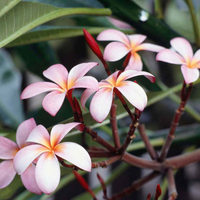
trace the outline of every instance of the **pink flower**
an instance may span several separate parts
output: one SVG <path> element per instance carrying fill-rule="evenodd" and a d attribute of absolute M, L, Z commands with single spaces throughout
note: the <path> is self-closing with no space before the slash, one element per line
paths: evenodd
<path fill-rule="evenodd" d="M 153 82 L 155 81 L 155 77 L 151 74 L 147 72 L 132 70 L 126 70 L 119 75 L 119 71 L 117 71 L 111 75 L 106 79 L 101 81 L 99 84 L 99 91 L 96 92 L 90 104 L 90 112 L 92 116 L 97 122 L 101 122 L 106 118 L 110 111 L 113 98 L 113 93 L 114 89 L 117 89 L 124 96 L 125 96 L 128 101 L 134 106 L 141 111 L 144 109 L 147 103 L 147 98 L 146 94 L 142 88 L 141 86 L 140 86 L 136 83 L 131 81 L 127 81 L 127 79 L 137 76 L 143 75 L 145 76 Z M 85 108 L 85 104 L 87 100 L 95 91 L 91 89 L 86 89 L 83 94 L 81 98 L 81 104 L 83 108 Z"/>
<path fill-rule="evenodd" d="M 44 76 L 49 79 L 56 83 L 48 82 L 40 82 L 34 83 L 25 88 L 21 95 L 21 99 L 26 99 L 37 95 L 44 92 L 48 92 L 51 91 L 50 93 L 45 96 L 42 103 L 43 107 L 47 112 L 53 116 L 55 116 L 62 105 L 64 100 L 66 96 L 72 105 L 72 91 L 76 88 L 91 88 L 97 90 L 98 88 L 98 83 L 96 79 L 92 77 L 88 76 L 84 76 L 90 69 L 99 64 L 97 63 L 91 62 L 89 63 L 84 63 L 77 65 L 68 73 L 67 69 L 62 65 L 60 64 L 56 64 L 50 67 L 46 70 L 43 73 Z"/>
<path fill-rule="evenodd" d="M 35 120 L 32 118 L 30 119 L 25 121 L 20 124 L 17 130 L 16 137 L 16 139 L 17 143 L 14 142 L 4 137 L 0 136 L 0 159 L 6 160 L 0 163 L 0 189 L 1 189 L 7 186 L 11 183 L 14 178 L 16 174 L 16 172 L 13 165 L 13 160 L 16 154 L 21 148 L 22 148 L 29 144 L 25 142 L 28 137 L 30 133 L 36 126 Z M 29 165 L 28 165 L 26 170 L 21 174 L 21 179 L 26 189 L 32 192 L 37 194 L 41 194 L 42 193 L 40 189 L 38 187 L 36 183 L 35 176 L 35 165 L 31 164 Z"/>
<path fill-rule="evenodd" d="M 185 39 L 180 37 L 178 37 L 171 40 L 170 43 L 174 50 L 169 49 L 165 49 L 161 51 L 157 54 L 156 60 L 174 64 L 181 64 L 181 69 L 184 79 L 186 83 L 187 84 L 191 83 L 197 80 L 199 76 L 200 60 L 200 50 L 198 50 L 193 56 L 193 51 L 191 46 L 189 42 Z"/>
<path fill-rule="evenodd" d="M 75 143 L 71 142 L 66 142 L 60 143 L 60 142 L 70 130 L 76 127 L 82 130 L 84 125 L 75 122 L 71 123 L 63 125 L 64 124 L 54 126 L 51 131 L 51 136 L 43 125 L 39 125 L 32 131 L 27 140 L 29 142 L 35 143 L 34 144 L 27 146 L 19 151 L 16 155 L 14 159 L 14 167 L 18 174 L 22 174 L 33 161 L 37 158 L 37 161 L 35 173 L 36 182 L 38 186 L 42 191 L 43 193 L 48 194 L 52 193 L 58 185 L 60 180 L 60 168 L 58 159 L 62 159 L 66 160 L 76 166 L 86 171 L 91 171 L 91 160 L 89 155 L 85 149 L 79 145 Z"/>
<path fill-rule="evenodd" d="M 146 43 L 142 43 L 146 38 L 146 36 L 141 34 L 127 35 L 117 30 L 112 29 L 108 29 L 108 30 L 103 31 L 98 35 L 97 40 L 102 41 L 114 41 L 107 45 L 104 52 L 104 59 L 108 61 L 118 61 L 130 52 L 131 54 L 128 64 L 126 69 L 135 69 L 133 70 L 141 71 L 143 66 L 140 56 L 137 52 L 142 50 L 146 50 L 150 51 L 157 52 L 165 48 L 162 47 L 157 45 Z"/>

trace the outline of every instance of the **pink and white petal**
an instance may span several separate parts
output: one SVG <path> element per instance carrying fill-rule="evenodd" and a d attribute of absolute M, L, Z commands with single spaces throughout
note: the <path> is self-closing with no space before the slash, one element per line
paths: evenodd
<path fill-rule="evenodd" d="M 71 89 L 78 88 L 87 88 L 94 89 L 95 91 L 99 89 L 99 85 L 97 80 L 93 77 L 89 76 L 85 76 L 83 77 L 82 77 L 78 79 L 74 82 L 74 86 L 72 87 L 71 88 Z"/>
<path fill-rule="evenodd" d="M 191 46 L 189 42 L 185 39 L 180 37 L 179 37 L 172 39 L 170 42 L 171 46 L 184 58 L 186 62 L 188 62 L 192 59 L 193 55 L 193 51 Z"/>
<path fill-rule="evenodd" d="M 84 110 L 85 108 L 85 104 L 89 97 L 95 92 L 97 91 L 93 89 L 86 89 L 83 93 L 81 97 L 81 105 L 83 108 Z"/>
<path fill-rule="evenodd" d="M 102 41 L 116 41 L 121 42 L 129 46 L 130 44 L 129 38 L 123 33 L 117 30 L 113 29 L 108 29 L 103 31 L 97 36 L 97 40 Z"/>
<path fill-rule="evenodd" d="M 133 29 L 132 26 L 131 26 L 125 22 L 122 21 L 114 18 L 112 17 L 107 17 L 107 18 L 113 25 L 119 29 L 127 29 L 132 30 Z"/>
<path fill-rule="evenodd" d="M 48 148 L 51 148 L 50 143 L 50 137 L 48 132 L 46 128 L 42 125 L 37 125 L 39 126 L 36 126 L 30 134 L 28 138 L 27 137 L 27 142 L 31 142 L 40 144 Z"/>
<path fill-rule="evenodd" d="M 96 92 L 96 93 L 92 99 L 91 103 L 90 104 L 90 112 L 92 116 L 97 122 L 101 123 L 108 115 L 110 111 L 112 102 L 113 93 L 113 89 L 109 88 L 103 88 Z"/>
<path fill-rule="evenodd" d="M 182 65 L 181 68 L 182 73 L 185 81 L 186 83 L 187 84 L 195 82 L 199 77 L 199 70 L 197 68 L 193 68 L 193 69 L 186 67 L 188 66 Z"/>
<path fill-rule="evenodd" d="M 34 119 L 35 118 L 31 118 L 27 120 L 26 120 L 20 124 L 18 128 L 17 129 L 16 136 L 16 140 L 19 147 L 21 148 L 26 145 L 25 144 L 25 143 L 32 130 L 36 127 L 36 123 Z"/>
<path fill-rule="evenodd" d="M 147 98 L 146 94 L 141 86 L 140 86 L 136 83 L 129 81 L 125 81 L 121 83 L 121 85 L 117 87 L 117 88 L 130 103 L 135 107 L 141 111 L 146 107 L 147 102 Z"/>
<path fill-rule="evenodd" d="M 133 56 L 132 54 L 129 60 L 129 62 L 126 68 L 124 69 L 127 70 L 132 70 L 132 69 L 134 70 L 141 71 L 143 67 L 143 65 L 140 55 L 136 53 L 135 52 Z"/>
<path fill-rule="evenodd" d="M 130 53 L 131 48 L 124 44 L 125 43 L 116 42 L 113 42 L 109 43 L 106 47 L 104 51 L 104 59 L 108 61 L 117 61 L 124 57 L 129 51 Z"/>
<path fill-rule="evenodd" d="M 43 153 L 46 152 L 51 151 L 45 147 L 41 145 L 30 145 L 23 148 L 15 155 L 14 160 L 14 167 L 16 171 L 20 176 L 34 160 Z"/>
<path fill-rule="evenodd" d="M 165 50 L 162 50 L 157 54 L 156 59 L 157 61 L 161 61 L 173 64 L 181 64 L 185 63 L 185 61 L 179 54 L 172 50 L 168 49 L 163 49 Z"/>
<path fill-rule="evenodd" d="M 70 70 L 68 80 L 68 89 L 69 89 L 73 86 L 75 81 L 79 78 L 83 77 L 89 70 L 98 65 L 98 63 L 94 62 L 89 62 L 87 63 L 82 63 L 75 66 Z"/>
<path fill-rule="evenodd" d="M 82 123 L 74 122 L 72 123 L 64 124 L 60 124 L 53 127 L 51 131 L 50 141 L 51 143 L 52 148 L 54 148 L 68 133 L 70 131 L 74 128 L 81 124 Z"/>
<path fill-rule="evenodd" d="M 122 73 L 120 75 L 117 80 L 117 84 L 116 82 L 117 85 L 121 83 L 119 82 L 121 82 L 130 78 L 138 76 L 144 76 L 148 78 L 151 82 L 155 82 L 155 75 L 154 77 L 151 73 L 143 71 L 129 70 L 127 70 Z"/>
<path fill-rule="evenodd" d="M 75 143 L 71 142 L 65 142 L 58 144 L 55 148 L 55 154 L 71 163 L 76 166 L 86 171 L 91 171 L 91 159 L 87 151 L 81 146 Z"/>
<path fill-rule="evenodd" d="M 20 98 L 23 99 L 31 98 L 32 97 L 42 93 L 51 91 L 55 90 L 62 91 L 60 87 L 56 84 L 49 82 L 37 82 L 35 83 L 34 83 L 26 87 L 23 91 Z"/>
<path fill-rule="evenodd" d="M 66 93 L 67 92 L 63 92 L 61 93 L 57 91 L 54 91 L 50 93 L 45 96 L 42 102 L 43 107 L 45 111 L 49 113 L 50 115 L 55 116 L 61 107 L 65 99 Z"/>
<path fill-rule="evenodd" d="M 142 43 L 147 37 L 147 36 L 140 34 L 135 34 L 133 35 L 128 35 L 129 38 L 131 42 L 131 46 L 134 47 L 135 47 Z"/>
<path fill-rule="evenodd" d="M 0 136 L 0 159 L 13 159 L 15 155 L 19 149 L 18 145 L 14 142 L 9 139 L 2 136 Z"/>
<path fill-rule="evenodd" d="M 115 85 L 115 84 L 117 80 L 118 75 L 120 72 L 121 71 L 117 71 L 115 72 L 108 77 L 107 76 L 106 80 L 102 80 L 99 84 L 100 84 L 100 88 L 104 87 L 108 87 L 109 88 L 111 86 Z"/>
<path fill-rule="evenodd" d="M 7 187 L 12 181 L 14 178 L 16 174 L 16 172 L 13 166 L 13 160 L 6 160 L 8 161 L 4 161 L 0 163 L 0 189 Z"/>
<path fill-rule="evenodd" d="M 64 66 L 60 64 L 56 64 L 54 65 L 53 65 L 43 72 L 43 75 L 50 80 L 56 83 L 62 87 L 63 89 L 67 87 L 68 73 L 67 69 Z"/>
<path fill-rule="evenodd" d="M 45 154 L 41 155 L 37 162 L 35 174 L 36 174 L 36 181 L 38 186 L 42 191 L 44 193 L 48 195 L 52 193 L 57 187 L 60 181 L 60 168 L 58 160 L 54 154 L 52 153 L 43 153 Z"/>
<path fill-rule="evenodd" d="M 36 182 L 35 175 L 35 166 L 36 165 L 32 164 L 30 165 L 29 165 L 27 169 L 21 174 L 21 179 L 26 189 L 33 193 L 40 195 L 42 194 L 42 192 L 39 188 Z"/>
<path fill-rule="evenodd" d="M 196 54 L 195 52 L 193 59 L 192 57 L 191 66 L 193 68 L 200 68 L 200 48 L 197 52 L 196 50 Z"/>
<path fill-rule="evenodd" d="M 144 43 L 142 44 L 137 47 L 136 47 L 135 51 L 145 50 L 154 52 L 158 52 L 166 48 L 163 47 L 158 45 L 148 43 Z"/>

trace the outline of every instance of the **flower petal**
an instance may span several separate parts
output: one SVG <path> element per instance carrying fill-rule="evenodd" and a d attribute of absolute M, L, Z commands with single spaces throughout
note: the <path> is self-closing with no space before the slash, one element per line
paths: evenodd
<path fill-rule="evenodd" d="M 84 110 L 85 108 L 85 104 L 88 99 L 96 90 L 92 89 L 86 89 L 83 93 L 81 97 L 81 105 L 83 108 Z"/>
<path fill-rule="evenodd" d="M 35 194 L 41 195 L 42 193 L 42 192 L 39 188 L 36 182 L 35 175 L 35 166 L 36 165 L 32 164 L 21 174 L 21 179 L 23 183 L 23 184 L 27 190 L 31 191 L 33 193 L 37 193 Z"/>
<path fill-rule="evenodd" d="M 123 43 L 117 42 L 112 42 L 110 43 L 106 46 L 106 47 L 104 51 L 104 59 L 108 61 L 117 61 L 124 57 L 124 56 L 132 49 Z"/>
<path fill-rule="evenodd" d="M 113 89 L 109 88 L 103 88 L 96 92 L 96 93 L 92 99 L 91 103 L 90 104 L 90 112 L 93 118 L 98 122 L 102 122 L 107 116 L 108 115 L 111 108 L 113 93 Z"/>
<path fill-rule="evenodd" d="M 73 87 L 75 81 L 79 78 L 83 77 L 89 70 L 98 65 L 98 63 L 94 62 L 89 62 L 87 63 L 82 63 L 75 66 L 70 70 L 68 80 L 68 90 L 72 87 Z"/>
<path fill-rule="evenodd" d="M 29 142 L 37 143 L 42 145 L 48 148 L 51 148 L 50 143 L 50 137 L 48 132 L 46 128 L 42 125 L 38 125 L 37 127 L 33 129 L 33 130 L 30 134 L 27 140 Z"/>
<path fill-rule="evenodd" d="M 144 50 L 155 52 L 158 52 L 166 48 L 163 47 L 158 45 L 148 43 L 144 43 L 142 44 L 137 47 L 137 51 Z"/>
<path fill-rule="evenodd" d="M 20 124 L 17 130 L 16 135 L 16 140 L 19 147 L 22 148 L 24 146 L 27 139 L 32 130 L 36 127 L 36 123 L 34 119 L 33 118 L 29 118 L 31 119 L 26 120 Z"/>
<path fill-rule="evenodd" d="M 67 134 L 72 129 L 81 124 L 82 123 L 75 122 L 74 123 L 62 124 L 57 125 L 52 128 L 51 133 L 50 140 L 52 148 L 58 144 Z"/>
<path fill-rule="evenodd" d="M 200 68 L 200 48 L 197 52 L 196 50 L 196 53 L 195 53 L 193 58 L 191 62 L 191 67 L 194 68 Z"/>
<path fill-rule="evenodd" d="M 14 178 L 16 174 L 16 172 L 13 165 L 13 160 L 7 160 L 9 161 L 4 161 L 0 163 L 0 189 L 7 187 L 12 181 Z"/>
<path fill-rule="evenodd" d="M 82 77 L 76 80 L 73 87 L 71 87 L 72 89 L 75 88 L 90 88 L 96 90 L 98 90 L 99 89 L 98 82 L 94 77 L 89 76 L 86 76 Z"/>
<path fill-rule="evenodd" d="M 191 46 L 189 42 L 185 39 L 180 37 L 179 37 L 172 39 L 170 42 L 172 47 L 184 58 L 186 62 L 188 62 L 192 59 L 193 55 L 193 51 Z"/>
<path fill-rule="evenodd" d="M 123 33 L 117 30 L 112 29 L 108 29 L 103 31 L 97 36 L 97 40 L 102 41 L 116 41 L 121 42 L 127 45 L 130 45 L 130 42 L 127 36 Z"/>
<path fill-rule="evenodd" d="M 14 142 L 9 139 L 6 138 L 2 136 L 0 136 L 0 159 L 13 159 L 15 155 L 19 149 L 18 145 Z"/>
<path fill-rule="evenodd" d="M 163 49 L 165 50 L 161 50 L 158 54 L 157 53 L 156 60 L 165 62 L 173 64 L 181 64 L 185 63 L 184 59 L 177 53 L 175 51 L 168 49 Z"/>
<path fill-rule="evenodd" d="M 28 146 L 27 146 L 18 151 L 14 158 L 14 167 L 17 173 L 21 175 L 34 160 L 36 158 L 43 153 L 48 151 L 50 150 L 41 145 L 30 145 Z"/>
<path fill-rule="evenodd" d="M 62 92 L 62 93 L 58 91 L 54 91 L 50 93 L 45 96 L 42 103 L 44 110 L 50 114 L 50 115 L 55 116 L 61 107 L 65 99 L 66 92 Z"/>
<path fill-rule="evenodd" d="M 87 151 L 81 146 L 75 143 L 71 142 L 66 142 L 58 144 L 55 148 L 55 154 L 73 164 L 82 169 L 86 171 L 91 171 L 91 159 Z"/>
<path fill-rule="evenodd" d="M 123 81 L 120 86 L 117 87 L 117 88 L 132 105 L 141 111 L 146 107 L 147 102 L 147 98 L 146 94 L 142 88 L 141 86 L 140 86 L 136 83 L 129 81 Z"/>
<path fill-rule="evenodd" d="M 129 62 L 126 68 L 124 69 L 127 70 L 132 70 L 132 69 L 134 70 L 141 71 L 143 67 L 143 63 L 142 63 L 140 55 L 136 53 L 135 52 L 133 56 L 132 54 L 129 60 Z"/>
<path fill-rule="evenodd" d="M 22 93 L 20 98 L 23 99 L 31 98 L 32 97 L 42 93 L 54 90 L 61 90 L 59 86 L 53 83 L 49 82 L 38 82 L 34 83 L 25 88 Z"/>
<path fill-rule="evenodd" d="M 118 80 L 117 78 L 117 83 L 116 83 L 117 85 L 121 83 L 119 82 L 121 82 L 128 79 L 134 77 L 139 76 L 143 75 L 141 76 L 146 76 L 151 82 L 155 82 L 155 77 L 150 73 L 143 71 L 129 70 L 127 70 L 125 71 L 119 75 Z"/>
<path fill-rule="evenodd" d="M 42 191 L 44 193 L 48 195 L 52 193 L 57 187 L 60 181 L 60 168 L 59 163 L 57 159 L 53 153 L 44 153 L 38 160 L 36 167 L 36 172 L 35 170 L 36 177 L 36 181 L 38 185 L 38 186 Z"/>
<path fill-rule="evenodd" d="M 182 65 L 181 68 L 182 73 L 185 81 L 187 85 L 188 84 L 191 83 L 195 81 L 199 78 L 199 70 L 197 68 L 193 68 L 193 69 L 186 67 L 188 66 Z"/>
<path fill-rule="evenodd" d="M 135 34 L 133 35 L 128 35 L 129 38 L 131 42 L 131 46 L 134 47 L 138 46 L 140 44 L 145 40 L 147 36 L 140 34 Z"/>

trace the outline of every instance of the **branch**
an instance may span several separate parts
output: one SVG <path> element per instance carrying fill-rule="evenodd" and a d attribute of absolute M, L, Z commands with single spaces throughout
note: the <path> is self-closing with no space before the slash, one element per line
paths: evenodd
<path fill-rule="evenodd" d="M 177 197 L 178 196 L 175 183 L 173 171 L 170 167 L 167 172 L 168 188 L 168 200 L 175 200 Z"/>

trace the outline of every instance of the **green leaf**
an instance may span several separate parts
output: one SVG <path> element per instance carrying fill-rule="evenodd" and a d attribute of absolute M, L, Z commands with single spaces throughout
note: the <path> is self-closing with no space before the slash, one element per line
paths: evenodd
<path fill-rule="evenodd" d="M 170 45 L 169 41 L 173 38 L 175 37 L 179 37 L 180 35 L 169 27 L 164 21 L 157 19 L 152 15 L 137 5 L 137 4 L 130 0 L 125 0 L 121 1 L 117 0 L 99 0 L 105 7 L 109 7 L 113 13 L 113 15 L 117 16 L 118 18 L 123 20 L 131 25 L 135 28 L 140 32 L 148 36 L 149 38 L 166 47 L 169 47 Z"/>
<path fill-rule="evenodd" d="M 109 9 L 84 8 L 63 8 L 55 7 L 45 4 L 26 2 L 21 2 L 3 16 L 0 19 L 0 25 L 1 29 L 0 36 L 0 47 L 2 47 L 6 45 L 23 34 L 39 25 L 40 25 L 53 19 L 55 19 L 63 16 L 80 15 L 110 15 L 111 13 Z"/>
<path fill-rule="evenodd" d="M 4 50 L 0 49 L 0 89 L 1 93 L 0 98 L 0 118 L 4 124 L 5 124 L 11 127 L 16 128 L 25 118 L 23 112 L 22 104 L 20 100 L 21 78 L 21 77 L 20 73 L 16 70 L 11 58 L 9 54 Z"/>
<path fill-rule="evenodd" d="M 21 1 L 19 0 L 1 0 L 0 3 L 0 17 L 1 17 L 6 13 L 17 4 Z"/>
<path fill-rule="evenodd" d="M 106 29 L 107 28 L 99 27 L 65 27 L 47 26 L 40 26 L 39 29 L 26 33 L 7 45 L 6 47 L 12 47 L 16 46 L 29 44 L 36 43 L 44 41 L 59 39 L 61 39 L 69 37 L 82 36 L 83 34 L 83 28 L 85 28 L 92 34 L 97 34 Z"/>

